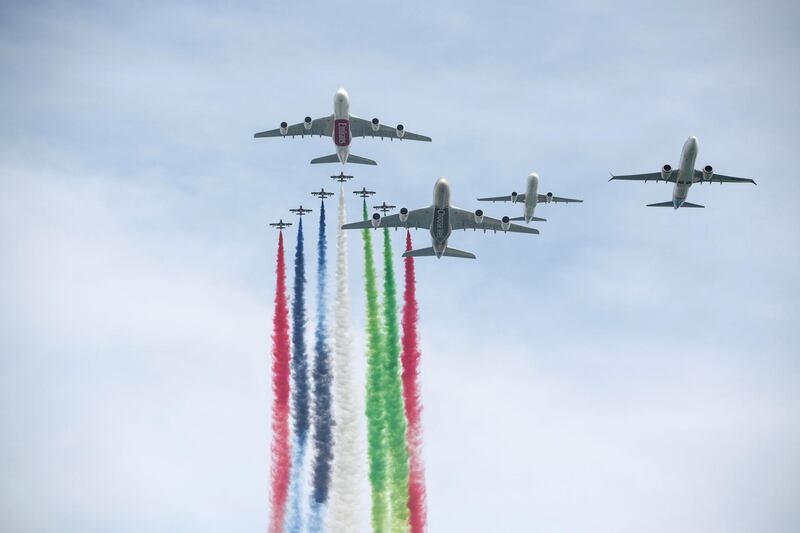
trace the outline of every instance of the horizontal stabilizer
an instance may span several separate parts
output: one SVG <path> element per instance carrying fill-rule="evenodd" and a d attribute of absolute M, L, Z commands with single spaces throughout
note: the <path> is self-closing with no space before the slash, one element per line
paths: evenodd
<path fill-rule="evenodd" d="M 332 154 L 330 155 L 316 158 L 311 160 L 310 164 L 331 163 L 336 163 L 340 162 L 339 158 L 337 154 Z"/>
<path fill-rule="evenodd" d="M 377 163 L 373 160 L 358 156 L 350 154 L 347 160 L 348 163 L 358 164 L 371 165 L 377 165 Z"/>
<path fill-rule="evenodd" d="M 652 204 L 647 204 L 648 207 L 672 207 L 677 209 L 672 201 L 667 201 L 669 202 L 664 202 Z M 687 202 L 685 202 L 679 206 L 681 207 L 698 208 L 704 208 L 704 206 Z"/>
<path fill-rule="evenodd" d="M 526 217 L 521 216 L 519 217 L 515 217 L 509 219 L 512 221 L 524 221 Z M 537 221 L 542 222 L 547 220 L 548 219 L 537 217 L 532 217 L 531 220 L 533 221 Z"/>
<path fill-rule="evenodd" d="M 425 248 L 407 251 L 403 253 L 403 257 L 427 257 L 436 255 L 434 250 L 431 246 L 427 248 Z M 467 252 L 447 247 L 442 255 L 448 257 L 453 257 L 475 259 L 476 257 L 474 254 Z"/>

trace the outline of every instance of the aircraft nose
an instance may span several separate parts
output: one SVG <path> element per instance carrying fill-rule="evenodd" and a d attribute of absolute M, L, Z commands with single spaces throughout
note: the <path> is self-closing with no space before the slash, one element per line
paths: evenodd
<path fill-rule="evenodd" d="M 336 93 L 335 97 L 337 101 L 342 101 L 347 99 L 348 95 L 347 91 L 343 88 L 339 88 Z"/>

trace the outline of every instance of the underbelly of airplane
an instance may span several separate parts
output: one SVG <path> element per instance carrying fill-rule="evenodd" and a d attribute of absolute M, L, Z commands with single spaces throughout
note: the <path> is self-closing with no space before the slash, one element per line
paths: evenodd
<path fill-rule="evenodd" d="M 349 123 L 349 120 L 345 119 L 338 119 L 334 120 L 333 137 L 335 145 L 340 147 L 349 146 L 351 139 L 351 135 Z"/>

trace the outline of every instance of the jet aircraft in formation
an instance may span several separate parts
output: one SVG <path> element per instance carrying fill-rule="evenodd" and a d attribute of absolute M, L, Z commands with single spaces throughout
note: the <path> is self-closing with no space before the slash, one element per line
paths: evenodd
<path fill-rule="evenodd" d="M 345 89 L 341 88 L 334 94 L 334 111 L 332 115 L 316 119 L 306 116 L 303 122 L 291 125 L 284 121 L 277 129 L 256 133 L 253 137 L 260 138 L 264 137 L 311 136 L 315 135 L 331 137 L 336 147 L 336 154 L 311 159 L 311 164 L 339 162 L 343 164 L 348 162 L 357 164 L 378 165 L 374 160 L 350 154 L 350 146 L 352 138 L 361 137 L 374 137 L 404 140 L 431 141 L 430 137 L 425 136 L 406 131 L 402 124 L 392 127 L 381 124 L 378 118 L 374 118 L 370 121 L 351 115 L 349 96 Z"/>
<path fill-rule="evenodd" d="M 410 211 L 404 207 L 395 215 L 386 215 L 397 206 L 384 203 L 373 207 L 384 214 L 374 213 L 371 220 L 344 224 L 343 229 L 355 229 L 387 227 L 429 228 L 433 246 L 406 252 L 403 256 L 423 256 L 475 258 L 474 254 L 449 247 L 448 241 L 453 229 L 471 229 L 538 234 L 536 229 L 512 223 L 516 221 L 537 222 L 547 220 L 534 215 L 537 205 L 543 203 L 580 203 L 584 200 L 555 196 L 550 192 L 539 194 L 539 176 L 535 172 L 528 175 L 524 193 L 513 192 L 508 196 L 481 197 L 477 201 L 514 203 L 523 205 L 523 216 L 495 218 L 487 217 L 480 208 L 473 212 L 450 206 L 450 186 L 444 178 L 438 180 L 434 188 L 433 205 Z M 334 113 L 316 120 L 308 116 L 301 123 L 290 125 L 282 121 L 279 128 L 254 134 L 256 138 L 267 137 L 326 136 L 332 138 L 336 148 L 335 154 L 314 159 L 310 163 L 350 163 L 376 165 L 375 161 L 349 153 L 352 138 L 365 137 L 430 141 L 430 137 L 406 131 L 402 124 L 392 127 L 381 124 L 377 117 L 369 121 L 350 114 L 350 102 L 348 93 L 341 88 L 334 95 Z M 671 201 L 649 204 L 648 207 L 682 207 L 703 208 L 704 206 L 687 202 L 688 190 L 695 183 L 757 183 L 753 179 L 728 176 L 716 173 L 710 165 L 695 170 L 698 147 L 697 137 L 691 136 L 684 144 L 678 168 L 665 163 L 659 172 L 628 175 L 611 175 L 611 180 L 670 182 L 674 184 Z M 343 184 L 354 177 L 343 172 L 330 177 Z M 365 199 L 376 193 L 363 187 L 353 193 Z M 323 200 L 335 193 L 322 190 L 310 193 Z M 310 213 L 311 209 L 301 207 L 289 210 L 300 216 Z M 281 230 L 293 224 L 281 221 L 269 225 Z"/>
<path fill-rule="evenodd" d="M 551 191 L 544 195 L 538 194 L 539 176 L 535 173 L 531 173 L 528 177 L 526 187 L 526 192 L 521 194 L 513 192 L 508 196 L 478 198 L 479 201 L 523 203 L 523 216 L 510 218 L 513 221 L 519 221 L 523 220 L 527 223 L 534 221 L 546 221 L 546 219 L 533 216 L 537 203 L 582 203 L 584 200 L 556 197 Z"/>
<path fill-rule="evenodd" d="M 673 192 L 671 201 L 647 204 L 648 207 L 672 207 L 676 210 L 681 207 L 703 208 L 706 206 L 687 202 L 688 190 L 695 183 L 716 182 L 721 183 L 749 183 L 756 184 L 755 180 L 748 178 L 741 178 L 715 174 L 711 165 L 705 165 L 701 171 L 694 168 L 698 151 L 698 139 L 691 135 L 683 145 L 680 161 L 679 168 L 675 169 L 669 164 L 663 165 L 660 172 L 629 175 L 612 175 L 610 180 L 649 181 L 662 181 L 674 183 Z"/>
<path fill-rule="evenodd" d="M 473 212 L 450 206 L 450 186 L 445 178 L 439 178 L 434 187 L 433 202 L 430 206 L 409 211 L 406 207 L 401 208 L 399 214 L 382 217 L 377 213 L 372 214 L 372 220 L 355 222 L 342 226 L 343 229 L 385 228 L 426 228 L 431 231 L 432 247 L 406 251 L 402 257 L 418 257 L 425 256 L 470 258 L 475 259 L 475 254 L 453 248 L 448 246 L 448 241 L 453 229 L 481 229 L 485 232 L 490 230 L 496 233 L 497 231 L 539 234 L 539 230 L 511 223 L 510 218 L 505 216 L 500 220 L 485 216 L 483 211 L 479 209 Z"/>

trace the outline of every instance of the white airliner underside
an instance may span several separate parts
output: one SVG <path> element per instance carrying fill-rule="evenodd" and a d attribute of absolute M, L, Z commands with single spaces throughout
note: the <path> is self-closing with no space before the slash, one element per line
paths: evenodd
<path fill-rule="evenodd" d="M 524 220 L 527 224 L 531 221 L 546 221 L 546 219 L 533 216 L 538 203 L 582 203 L 583 200 L 564 198 L 555 196 L 550 192 L 544 195 L 538 194 L 539 176 L 535 173 L 531 173 L 528 177 L 526 187 L 526 192 L 521 194 L 513 192 L 508 196 L 499 196 L 495 197 L 479 198 L 478 201 L 504 202 L 521 203 L 524 205 L 523 210 L 523 216 L 510 218 L 513 221 L 519 221 Z"/>
<path fill-rule="evenodd" d="M 435 256 L 439 259 L 443 256 L 476 259 L 474 254 L 448 247 L 448 241 L 453 229 L 493 231 L 539 234 L 537 229 L 512 224 L 508 216 L 500 220 L 485 216 L 480 209 L 473 212 L 450 206 L 450 187 L 445 178 L 440 178 L 435 184 L 432 206 L 410 211 L 403 207 L 399 213 L 381 218 L 376 212 L 372 219 L 343 225 L 342 229 L 392 228 L 429 229 L 432 237 L 432 247 L 404 252 L 403 257 Z"/>
<path fill-rule="evenodd" d="M 673 207 L 677 209 L 681 207 L 704 208 L 702 205 L 686 202 L 689 188 L 695 183 L 716 182 L 721 183 L 756 183 L 753 179 L 733 177 L 714 173 L 712 165 L 707 165 L 701 170 L 695 170 L 695 163 L 698 152 L 698 142 L 696 137 L 690 136 L 683 146 L 679 168 L 673 169 L 669 164 L 665 164 L 660 172 L 644 174 L 612 176 L 610 180 L 653 181 L 663 181 L 674 183 L 672 201 L 648 204 L 647 207 Z"/>
<path fill-rule="evenodd" d="M 378 119 L 374 118 L 370 121 L 352 115 L 349 111 L 349 94 L 341 87 L 334 96 L 334 113 L 329 116 L 316 119 L 307 116 L 304 121 L 298 124 L 289 125 L 285 122 L 281 123 L 281 128 L 257 133 L 253 137 L 290 137 L 321 136 L 332 137 L 337 153 L 313 159 L 310 164 L 325 163 L 351 163 L 371 165 L 378 165 L 374 160 L 350 154 L 350 144 L 353 137 L 373 137 L 406 140 L 426 141 L 430 142 L 432 138 L 406 131 L 402 124 L 392 127 L 381 124 Z"/>

